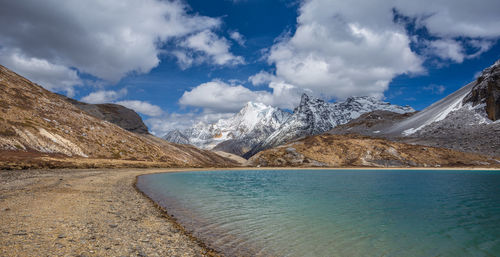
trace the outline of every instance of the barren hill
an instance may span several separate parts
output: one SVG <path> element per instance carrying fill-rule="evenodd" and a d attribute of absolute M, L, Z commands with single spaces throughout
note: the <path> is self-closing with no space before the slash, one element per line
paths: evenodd
<path fill-rule="evenodd" d="M 150 165 L 165 167 L 232 166 L 236 163 L 209 151 L 200 150 L 192 146 L 172 144 L 150 135 L 141 135 L 130 132 L 118 126 L 90 115 L 68 101 L 64 97 L 46 90 L 0 65 L 0 168 L 17 168 L 64 167 L 79 166 L 82 162 L 84 167 L 116 166 L 146 166 Z"/>
<path fill-rule="evenodd" d="M 340 167 L 352 166 L 365 167 L 445 167 L 470 166 L 500 166 L 500 160 L 475 154 L 464 153 L 448 149 L 407 144 L 389 141 L 388 140 L 356 135 L 335 135 L 324 134 L 313 136 L 281 146 L 263 151 L 250 158 L 249 162 L 254 165 L 267 166 L 317 166 Z"/>

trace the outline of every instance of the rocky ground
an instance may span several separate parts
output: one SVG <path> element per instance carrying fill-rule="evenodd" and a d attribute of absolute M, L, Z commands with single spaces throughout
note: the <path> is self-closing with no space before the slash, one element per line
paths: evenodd
<path fill-rule="evenodd" d="M 285 167 L 294 166 L 303 167 L 313 166 L 336 167 L 500 167 L 500 162 L 498 158 L 456 151 L 448 149 L 401 143 L 378 138 L 356 135 L 324 135 L 312 136 L 281 146 L 260 152 L 249 160 L 249 164 L 264 167 Z"/>
<path fill-rule="evenodd" d="M 135 177 L 140 174 L 157 172 L 161 170 L 51 170 L 49 171 L 0 171 L 0 256 L 204 256 L 217 254 L 208 251 L 187 234 L 161 211 L 155 207 L 154 203 L 134 189 Z"/>

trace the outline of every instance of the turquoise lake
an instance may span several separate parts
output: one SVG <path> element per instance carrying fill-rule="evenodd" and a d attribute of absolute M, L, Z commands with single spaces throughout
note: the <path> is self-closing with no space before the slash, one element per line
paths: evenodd
<path fill-rule="evenodd" d="M 232 170 L 152 174 L 140 176 L 137 184 L 140 189 L 165 208 L 181 225 L 212 248 L 231 256 L 500 256 L 500 171 L 410 170 Z"/>

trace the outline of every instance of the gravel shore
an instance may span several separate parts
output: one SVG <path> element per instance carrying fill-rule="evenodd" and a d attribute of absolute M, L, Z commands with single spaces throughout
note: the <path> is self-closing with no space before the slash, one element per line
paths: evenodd
<path fill-rule="evenodd" d="M 137 175 L 166 171 L 164 170 L 139 170 L 115 169 L 113 170 L 54 170 L 32 171 L 0 171 L 0 256 L 212 256 L 217 254 L 208 250 L 200 243 L 186 233 L 151 201 L 135 189 L 134 184 Z"/>

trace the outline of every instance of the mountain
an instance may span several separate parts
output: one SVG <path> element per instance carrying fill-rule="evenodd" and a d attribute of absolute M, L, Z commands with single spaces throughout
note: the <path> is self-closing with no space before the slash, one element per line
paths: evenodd
<path fill-rule="evenodd" d="M 142 135 L 130 132 L 114 124 L 83 111 L 70 102 L 64 97 L 46 90 L 0 65 L 0 168 L 8 169 L 29 168 L 82 167 L 179 167 L 234 166 L 235 162 L 208 151 L 203 151 L 191 146 L 174 145 L 151 135 Z"/>
<path fill-rule="evenodd" d="M 180 130 L 176 129 L 169 132 L 165 135 L 164 135 L 163 139 L 170 142 L 180 144 L 189 144 L 189 138 L 183 134 Z"/>
<path fill-rule="evenodd" d="M 321 134 L 323 135 L 310 136 L 295 142 L 259 152 L 248 160 L 251 165 L 263 167 L 286 167 L 290 166 L 305 167 L 342 167 L 462 167 L 467 166 L 500 167 L 500 161 L 490 157 L 469 153 L 465 153 L 443 148 L 430 147 L 389 141 L 384 139 L 355 135 L 339 135 Z"/>
<path fill-rule="evenodd" d="M 211 149 L 223 151 L 240 155 L 251 149 L 255 145 L 264 139 L 281 126 L 284 121 L 288 119 L 291 114 L 280 109 L 260 103 L 248 102 L 238 113 L 227 119 L 221 119 L 215 123 L 211 124 L 200 122 L 191 128 L 180 131 L 175 129 L 166 134 L 163 138 L 170 142 L 184 144 L 191 144 L 204 149 Z"/>
<path fill-rule="evenodd" d="M 60 96 L 64 99 L 75 106 L 88 114 L 93 116 L 99 119 L 105 120 L 121 127 L 124 129 L 134 133 L 143 134 L 148 134 L 148 128 L 144 123 L 141 117 L 133 110 L 117 104 L 90 104 L 84 103 L 64 96 Z"/>
<path fill-rule="evenodd" d="M 488 118 L 493 121 L 496 121 L 500 119 L 500 59 L 495 64 L 488 68 L 483 71 L 476 81 L 475 84 L 469 93 L 465 96 L 463 100 L 463 104 L 469 104 L 475 109 L 479 105 L 479 108 L 484 107 L 484 111 L 485 111 Z"/>
<path fill-rule="evenodd" d="M 499 119 L 500 101 L 500 59 L 492 66 L 484 70 L 476 80 L 466 85 L 423 110 L 410 116 L 391 113 L 375 112 L 363 115 L 358 118 L 344 125 L 336 127 L 328 132 L 332 134 L 345 134 L 354 133 L 414 144 L 447 148 L 465 152 L 478 153 L 491 156 L 500 156 L 500 123 Z"/>
<path fill-rule="evenodd" d="M 343 102 L 331 103 L 303 94 L 299 106 L 295 108 L 293 114 L 285 121 L 281 127 L 260 143 L 244 155 L 245 158 L 249 158 L 260 151 L 274 147 L 305 136 L 320 134 L 326 132 L 339 125 L 344 124 L 352 120 L 357 118 L 361 115 L 376 110 L 382 110 L 397 113 L 405 113 L 414 112 L 415 110 L 408 106 L 399 106 L 390 104 L 376 99 L 372 97 L 350 97 Z"/>
<path fill-rule="evenodd" d="M 371 112 L 363 114 L 359 117 L 345 124 L 339 125 L 335 127 L 331 130 L 326 133 L 331 134 L 340 135 L 353 134 L 357 134 L 369 136 L 373 137 L 377 137 L 381 136 L 381 132 L 386 130 L 393 125 L 398 122 L 406 119 L 414 115 L 419 112 L 405 113 L 398 113 L 387 111 L 376 110 Z"/>

